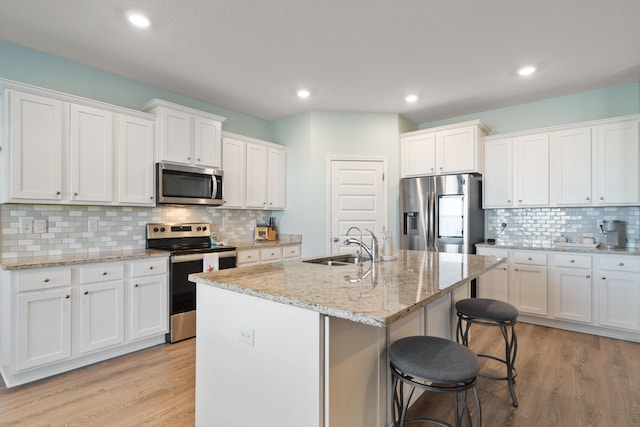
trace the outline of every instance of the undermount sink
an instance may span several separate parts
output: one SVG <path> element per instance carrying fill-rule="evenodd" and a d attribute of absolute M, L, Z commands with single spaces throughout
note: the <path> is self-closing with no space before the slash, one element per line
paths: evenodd
<path fill-rule="evenodd" d="M 361 262 L 370 261 L 370 258 L 366 257 L 358 256 L 354 254 L 344 254 L 342 255 L 338 255 L 326 257 L 303 260 L 303 262 L 326 265 L 331 266 L 341 266 L 358 264 Z"/>

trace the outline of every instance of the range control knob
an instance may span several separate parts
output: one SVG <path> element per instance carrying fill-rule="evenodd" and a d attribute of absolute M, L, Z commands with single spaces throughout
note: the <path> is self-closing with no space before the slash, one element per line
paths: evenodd
<path fill-rule="evenodd" d="M 160 232 L 165 232 L 166 231 L 165 227 L 161 227 L 160 230 Z"/>
<path fill-rule="evenodd" d="M 202 227 L 198 226 L 197 229 L 197 231 L 202 231 Z"/>
<path fill-rule="evenodd" d="M 207 229 L 207 228 L 205 225 L 203 228 L 202 226 L 202 231 L 206 231 Z"/>
<path fill-rule="evenodd" d="M 153 232 L 157 233 L 159 231 L 158 227 L 154 227 L 153 230 Z"/>

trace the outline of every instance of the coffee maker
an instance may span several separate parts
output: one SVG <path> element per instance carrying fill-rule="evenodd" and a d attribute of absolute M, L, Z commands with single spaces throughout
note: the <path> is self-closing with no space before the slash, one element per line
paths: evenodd
<path fill-rule="evenodd" d="M 603 220 L 600 226 L 601 230 L 604 235 L 604 242 L 605 247 L 609 249 L 616 248 L 624 247 L 627 241 L 626 236 L 626 226 L 625 222 L 617 220 Z"/>

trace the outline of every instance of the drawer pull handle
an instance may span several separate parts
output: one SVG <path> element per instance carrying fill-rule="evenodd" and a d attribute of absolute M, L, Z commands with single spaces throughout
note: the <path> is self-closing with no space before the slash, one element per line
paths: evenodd
<path fill-rule="evenodd" d="M 621 262 L 620 261 L 619 266 L 623 267 L 621 266 L 624 266 L 624 264 L 625 263 Z"/>
<path fill-rule="evenodd" d="M 44 283 L 47 283 L 51 280 L 49 278 L 45 278 L 44 281 Z"/>

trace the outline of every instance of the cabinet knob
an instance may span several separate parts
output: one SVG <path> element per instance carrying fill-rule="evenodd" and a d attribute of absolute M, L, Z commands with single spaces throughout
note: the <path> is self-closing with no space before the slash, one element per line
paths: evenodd
<path fill-rule="evenodd" d="M 51 280 L 49 278 L 45 278 L 44 281 L 44 283 L 47 283 Z"/>
<path fill-rule="evenodd" d="M 619 266 L 623 267 L 621 266 L 624 266 L 624 264 L 625 263 L 621 262 L 620 261 Z"/>
<path fill-rule="evenodd" d="M 333 240 L 333 242 L 337 242 L 335 243 L 339 242 L 339 239 L 336 237 L 334 237 Z"/>
<path fill-rule="evenodd" d="M 199 162 L 202 160 L 199 158 L 198 158 L 195 160 Z"/>
<path fill-rule="evenodd" d="M 109 273 L 106 272 L 103 272 L 102 275 L 105 276 Z"/>
<path fill-rule="evenodd" d="M 61 194 L 60 190 L 59 192 L 58 190 L 55 194 L 58 196 Z"/>
<path fill-rule="evenodd" d="M 68 293 L 65 297 L 65 299 L 69 299 L 70 297 L 70 296 Z"/>
<path fill-rule="evenodd" d="M 149 270 L 153 270 L 155 268 L 153 266 L 149 266 Z"/>
<path fill-rule="evenodd" d="M 533 259 L 530 257 L 528 257 L 528 261 L 531 261 Z"/>
<path fill-rule="evenodd" d="M 152 200 L 153 200 L 153 196 L 150 196 L 149 199 Z"/>
<path fill-rule="evenodd" d="M 443 169 L 443 167 L 438 168 L 442 171 Z"/>
<path fill-rule="evenodd" d="M 606 277 L 602 276 L 604 277 L 601 277 L 602 280 L 606 280 Z"/>
<path fill-rule="evenodd" d="M 519 203 L 523 203 L 521 202 L 524 200 L 520 199 L 518 201 Z"/>
<path fill-rule="evenodd" d="M 430 168 L 431 171 L 435 171 L 434 170 L 433 166 L 432 168 Z"/>
<path fill-rule="evenodd" d="M 586 275 L 587 280 L 588 279 L 592 277 L 590 275 Z"/>
<path fill-rule="evenodd" d="M 590 197 L 586 197 L 586 200 L 589 201 L 590 199 Z"/>
<path fill-rule="evenodd" d="M 138 286 L 139 288 L 139 284 L 138 284 L 133 285 L 137 288 Z"/>
<path fill-rule="evenodd" d="M 187 157 L 186 160 L 189 161 L 191 160 L 191 157 Z"/>
<path fill-rule="evenodd" d="M 575 263 L 575 260 L 571 259 L 573 260 L 570 260 L 570 263 Z"/>
<path fill-rule="evenodd" d="M 78 196 L 78 193 L 76 192 L 73 193 L 74 196 Z"/>
<path fill-rule="evenodd" d="M 507 200 L 507 203 L 512 203 L 512 201 L 511 200 Z"/>
<path fill-rule="evenodd" d="M 86 291 L 85 290 L 84 295 L 88 295 L 89 293 L 90 292 Z"/>
<path fill-rule="evenodd" d="M 604 200 L 604 197 L 602 196 L 601 195 L 600 200 Z"/>

